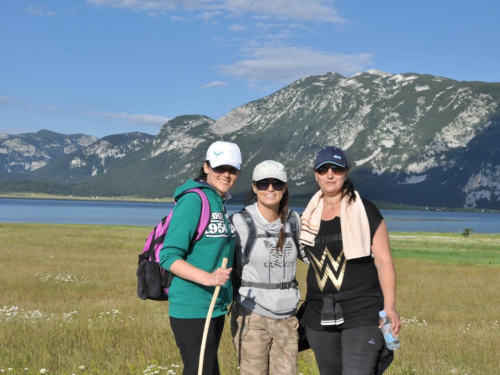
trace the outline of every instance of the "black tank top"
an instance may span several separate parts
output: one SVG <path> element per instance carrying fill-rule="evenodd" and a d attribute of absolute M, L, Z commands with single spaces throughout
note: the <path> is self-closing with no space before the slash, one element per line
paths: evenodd
<path fill-rule="evenodd" d="M 372 255 L 347 261 L 344 255 L 341 230 L 340 216 L 328 221 L 322 221 L 316 238 L 314 247 L 308 247 L 307 255 L 311 264 L 308 270 L 307 279 L 307 290 L 316 293 L 336 293 L 352 290 L 363 285 L 368 288 L 380 288 L 377 271 Z M 330 326 L 326 329 L 342 329 L 377 324 L 379 320 L 378 312 L 383 309 L 383 302 L 376 296 L 366 296 L 340 302 L 344 318 L 344 324 L 334 327 Z M 305 323 L 307 327 L 316 330 L 324 330 L 326 326 L 322 326 L 320 313 L 323 305 L 323 301 L 311 300 L 307 304 L 304 314 Z M 380 212 L 372 202 L 362 199 L 367 215 L 370 228 L 371 241 L 383 218 Z"/>

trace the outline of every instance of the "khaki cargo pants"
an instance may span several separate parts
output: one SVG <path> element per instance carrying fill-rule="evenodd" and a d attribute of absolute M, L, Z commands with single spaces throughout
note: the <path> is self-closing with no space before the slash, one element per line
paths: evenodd
<path fill-rule="evenodd" d="M 298 319 L 294 316 L 283 319 L 273 319 L 254 313 L 235 302 L 231 314 L 231 331 L 235 347 L 237 351 L 240 367 L 240 374 L 245 375 L 294 375 L 297 371 L 298 345 Z"/>

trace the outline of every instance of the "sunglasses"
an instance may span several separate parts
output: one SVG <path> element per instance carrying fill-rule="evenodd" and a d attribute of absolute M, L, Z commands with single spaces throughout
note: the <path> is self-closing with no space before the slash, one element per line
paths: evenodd
<path fill-rule="evenodd" d="M 328 165 L 323 165 L 317 168 L 316 171 L 320 176 L 323 176 L 327 174 L 329 169 L 331 169 L 334 175 L 338 176 L 342 176 L 345 172 L 346 168 L 341 167 L 334 164 L 326 164 Z"/>
<path fill-rule="evenodd" d="M 254 183 L 258 190 L 260 190 L 264 191 L 268 189 L 270 185 L 272 185 L 274 190 L 279 191 L 281 191 L 285 188 L 286 184 L 285 182 L 278 180 L 274 179 L 276 180 L 264 180 L 254 181 Z"/>
<path fill-rule="evenodd" d="M 232 166 L 226 165 L 220 165 L 222 166 L 214 167 L 209 166 L 212 170 L 213 171 L 218 174 L 222 174 L 228 172 L 232 175 L 237 175 L 239 172 L 240 171 L 236 168 Z"/>

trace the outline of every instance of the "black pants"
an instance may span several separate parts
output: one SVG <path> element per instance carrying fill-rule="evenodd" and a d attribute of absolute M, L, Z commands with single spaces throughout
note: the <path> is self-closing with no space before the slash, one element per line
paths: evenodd
<path fill-rule="evenodd" d="M 170 324 L 178 347 L 181 355 L 184 366 L 183 375 L 197 375 L 198 371 L 199 359 L 204 328 L 206 319 L 182 319 L 170 317 Z M 203 366 L 203 375 L 220 375 L 217 353 L 219 343 L 223 332 L 225 315 L 211 319 L 206 343 Z"/>
<path fill-rule="evenodd" d="M 315 331 L 306 327 L 306 335 L 309 343 L 315 355 L 319 370 L 321 375 L 370 375 L 378 373 L 378 365 L 381 354 L 385 344 L 383 336 L 377 325 L 373 326 L 367 326 L 341 330 L 333 328 L 328 328 L 324 331 Z"/>

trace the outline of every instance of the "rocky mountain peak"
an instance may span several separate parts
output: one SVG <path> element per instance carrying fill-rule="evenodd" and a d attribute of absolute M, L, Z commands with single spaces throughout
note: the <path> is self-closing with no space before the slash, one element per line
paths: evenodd
<path fill-rule="evenodd" d="M 192 149 L 197 147 L 200 143 L 204 142 L 202 135 L 209 130 L 209 128 L 215 121 L 207 116 L 199 115 L 185 115 L 183 116 L 178 116 L 164 124 L 155 140 L 149 157 L 153 158 L 164 152 L 173 151 L 180 151 L 182 155 L 189 153 Z"/>

